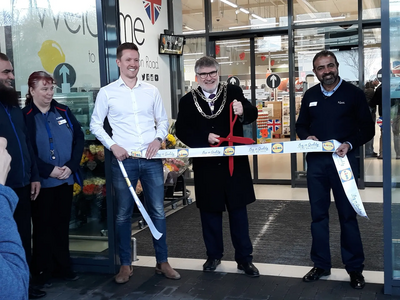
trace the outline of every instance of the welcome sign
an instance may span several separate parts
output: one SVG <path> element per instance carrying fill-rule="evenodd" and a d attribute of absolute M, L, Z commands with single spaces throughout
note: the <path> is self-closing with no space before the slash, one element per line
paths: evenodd
<path fill-rule="evenodd" d="M 156 86 L 159 90 L 168 116 L 171 117 L 170 81 L 169 56 L 165 55 L 159 56 L 158 49 L 159 37 L 168 27 L 168 23 L 167 0 L 161 0 L 137 1 L 125 0 L 119 0 L 120 14 L 120 33 L 121 43 L 126 42 L 133 42 L 138 46 L 140 55 L 140 62 L 139 79 L 147 82 Z"/>

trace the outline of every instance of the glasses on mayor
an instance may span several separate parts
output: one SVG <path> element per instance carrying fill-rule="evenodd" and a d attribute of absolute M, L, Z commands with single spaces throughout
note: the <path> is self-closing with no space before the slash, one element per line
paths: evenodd
<path fill-rule="evenodd" d="M 215 78 L 217 76 L 218 72 L 217 70 L 214 71 L 206 73 L 197 73 L 197 75 L 202 79 L 206 79 L 209 75 L 211 78 Z"/>

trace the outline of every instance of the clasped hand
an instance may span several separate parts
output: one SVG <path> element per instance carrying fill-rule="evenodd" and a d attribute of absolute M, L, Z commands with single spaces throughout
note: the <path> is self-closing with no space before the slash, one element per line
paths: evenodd
<path fill-rule="evenodd" d="M 53 169 L 53 170 L 50 175 L 50 177 L 60 179 L 58 180 L 63 180 L 68 178 L 72 173 L 71 169 L 69 167 L 65 166 L 61 167 L 55 166 Z"/>

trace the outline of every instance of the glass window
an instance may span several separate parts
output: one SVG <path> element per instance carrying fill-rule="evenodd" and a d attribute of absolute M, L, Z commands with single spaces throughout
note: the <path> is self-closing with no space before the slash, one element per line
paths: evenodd
<path fill-rule="evenodd" d="M 362 18 L 365 19 L 380 19 L 381 17 L 381 0 L 363 0 L 362 5 L 363 10 L 362 14 Z"/>
<path fill-rule="evenodd" d="M 341 78 L 357 85 L 359 84 L 358 41 L 358 28 L 354 25 L 345 29 L 339 26 L 319 28 L 300 29 L 295 31 L 294 35 L 295 39 L 295 61 L 296 113 L 305 91 L 315 85 L 320 84 L 313 72 L 313 66 L 312 62 L 315 54 L 322 50 L 330 50 L 334 52 L 339 63 L 339 74 Z M 306 166 L 304 154 L 299 153 L 297 156 L 297 170 L 296 168 L 297 179 L 305 178 Z"/>
<path fill-rule="evenodd" d="M 376 90 L 377 86 L 381 84 L 378 72 L 382 69 L 381 44 L 381 31 L 380 27 L 375 29 L 367 29 L 363 31 L 364 37 L 364 76 L 365 80 L 364 85 L 364 91 L 368 102 L 371 100 Z M 381 128 L 378 121 L 380 116 L 377 107 L 374 108 L 371 108 L 372 117 L 375 123 L 375 135 L 373 139 L 365 144 L 365 158 L 364 162 L 365 168 L 365 182 L 382 182 L 383 178 L 382 160 L 376 157 L 382 157 L 381 148 Z"/>
<path fill-rule="evenodd" d="M 100 80 L 96 8 L 96 0 L 83 1 L 73 0 L 66 2 L 57 0 L 37 1 L 9 1 L 3 0 L 0 9 L 0 51 L 6 53 L 13 65 L 15 73 L 15 88 L 21 95 L 21 106 L 23 106 L 25 96 L 28 90 L 27 82 L 30 74 L 35 71 L 45 71 L 54 77 L 56 84 L 55 100 L 68 106 L 81 125 L 85 135 L 85 147 L 81 162 L 81 170 L 84 177 L 82 188 L 75 184 L 74 189 L 70 225 L 70 251 L 82 255 L 100 255 L 108 248 L 104 166 L 104 147 L 94 138 L 89 129 L 89 124 L 95 98 L 100 86 Z"/>
<path fill-rule="evenodd" d="M 300 1 L 294 1 L 294 17 L 293 19 L 295 24 L 309 24 L 316 23 L 316 24 L 332 22 L 358 20 L 358 1 L 339 0 L 335 1 L 317 1 L 304 0 Z"/>
<path fill-rule="evenodd" d="M 184 73 L 185 93 L 189 92 L 193 87 L 193 89 L 197 88 L 197 83 L 194 68 L 196 60 L 206 55 L 206 51 L 205 38 L 186 38 L 186 43 L 184 48 L 184 52 L 183 56 L 184 60 Z"/>
<path fill-rule="evenodd" d="M 183 34 L 187 35 L 194 34 L 200 34 L 205 32 L 205 22 L 203 0 L 182 0 L 182 30 Z"/>
<path fill-rule="evenodd" d="M 390 54 L 391 70 L 393 75 L 390 79 L 391 115 L 392 129 L 393 134 L 391 137 L 391 152 L 392 156 L 391 171 L 392 171 L 391 178 L 392 194 L 391 198 L 392 202 L 391 216 L 392 222 L 392 257 L 393 279 L 400 280 L 400 229 L 399 225 L 400 215 L 399 205 L 400 201 L 399 193 L 400 173 L 400 157 L 398 152 L 400 144 L 400 131 L 399 133 L 400 123 L 399 121 L 400 117 L 400 71 L 400 24 L 400 1 L 396 0 L 391 0 L 390 3 L 389 13 L 390 31 Z"/>
<path fill-rule="evenodd" d="M 212 3 L 212 31 L 221 31 L 244 30 L 263 28 L 268 28 L 287 25 L 287 1 L 258 1 L 236 0 L 213 0 Z"/>

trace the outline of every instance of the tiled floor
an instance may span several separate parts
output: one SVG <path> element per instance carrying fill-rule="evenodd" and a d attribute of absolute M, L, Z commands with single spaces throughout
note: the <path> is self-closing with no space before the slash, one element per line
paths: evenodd
<path fill-rule="evenodd" d="M 348 274 L 342 269 L 332 269 L 331 275 L 314 283 L 304 283 L 301 279 L 311 267 L 269 264 L 256 264 L 261 274 L 260 278 L 248 278 L 239 272 L 234 261 L 222 261 L 215 273 L 202 273 L 203 260 L 193 259 L 169 258 L 170 263 L 181 273 L 182 279 L 177 281 L 169 280 L 154 274 L 155 257 L 138 256 L 138 260 L 134 262 L 134 275 L 126 285 L 117 285 L 113 280 L 113 275 L 81 274 L 81 279 L 75 282 L 54 282 L 53 287 L 46 290 L 48 294 L 45 299 L 65 300 L 70 299 L 97 299 L 101 300 L 112 299 L 251 299 L 300 299 L 304 300 L 315 299 L 341 299 L 345 300 L 368 299 L 400 299 L 400 297 L 389 296 L 383 294 L 383 272 L 363 271 L 367 284 L 363 290 L 355 290 L 350 287 Z M 268 200 L 281 200 L 308 201 L 307 188 L 293 188 L 289 186 L 255 185 L 257 199 Z M 364 202 L 383 202 L 382 188 L 368 188 L 359 191 Z M 194 192 L 193 187 L 188 187 L 191 191 L 192 198 L 194 198 Z M 168 214 L 173 213 L 172 209 Z"/>

